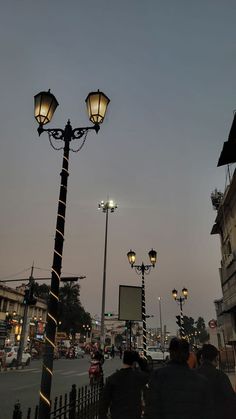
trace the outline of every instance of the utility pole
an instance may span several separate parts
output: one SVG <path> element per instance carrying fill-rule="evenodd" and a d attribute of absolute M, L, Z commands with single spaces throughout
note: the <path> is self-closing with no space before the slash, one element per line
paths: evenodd
<path fill-rule="evenodd" d="M 31 274 L 29 278 L 29 290 L 25 290 L 24 307 L 24 311 L 22 327 L 20 341 L 19 348 L 17 354 L 17 367 L 21 366 L 23 352 L 25 345 L 25 343 L 27 336 L 28 313 L 30 305 L 34 305 L 36 303 L 36 299 L 33 298 L 33 285 L 34 281 L 33 274 L 34 266 L 32 266 L 31 269 Z"/>
<path fill-rule="evenodd" d="M 163 349 L 163 332 L 162 317 L 161 302 L 161 297 L 158 297 L 159 305 L 159 313 L 160 325 L 160 329 L 161 345 L 161 349 Z"/>

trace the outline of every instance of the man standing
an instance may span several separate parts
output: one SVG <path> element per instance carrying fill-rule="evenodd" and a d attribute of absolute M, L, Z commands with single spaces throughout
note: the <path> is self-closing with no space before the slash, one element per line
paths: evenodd
<path fill-rule="evenodd" d="M 214 409 L 214 419 L 233 419 L 236 414 L 236 395 L 234 391 L 230 381 L 228 377 L 224 372 L 217 369 L 219 356 L 218 351 L 216 347 L 210 344 L 204 344 L 201 351 L 201 365 L 198 369 L 198 373 L 202 375 L 207 378 L 211 390 L 213 395 Z"/>
<path fill-rule="evenodd" d="M 146 365 L 135 351 L 124 351 L 123 362 L 122 368 L 110 376 L 107 380 L 102 393 L 100 401 L 99 414 L 99 419 L 107 419 L 108 411 L 110 408 L 111 419 L 140 419 L 142 410 L 142 393 L 150 375 L 147 372 L 134 369 L 135 361 L 139 364 L 140 368 L 144 370 Z"/>
<path fill-rule="evenodd" d="M 170 350 L 170 361 L 166 366 L 155 371 L 150 381 L 145 410 L 145 419 L 213 419 L 212 412 L 213 412 L 212 401 L 207 380 L 188 367 L 187 361 L 189 356 L 189 345 L 187 341 L 182 339 L 173 338 L 170 343 L 169 352 Z"/>

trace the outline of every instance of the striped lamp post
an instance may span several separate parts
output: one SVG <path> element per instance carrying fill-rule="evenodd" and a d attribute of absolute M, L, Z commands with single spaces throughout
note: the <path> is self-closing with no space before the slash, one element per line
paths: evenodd
<path fill-rule="evenodd" d="M 144 357 L 146 360 L 146 346 L 147 348 L 146 339 L 147 332 L 146 329 L 146 313 L 145 292 L 145 274 L 149 274 L 152 267 L 153 268 L 154 268 L 157 260 L 157 253 L 154 249 L 150 250 L 148 254 L 150 259 L 151 264 L 145 265 L 143 263 L 140 265 L 135 264 L 136 257 L 136 253 L 134 251 L 130 250 L 127 254 L 128 260 L 131 266 L 131 268 L 135 268 L 135 270 L 138 275 L 142 275 L 142 312 L 143 334 L 143 347 Z"/>
<path fill-rule="evenodd" d="M 180 316 L 176 316 L 177 318 L 177 323 L 180 329 L 180 336 L 181 338 L 185 338 L 186 337 L 185 334 L 183 316 L 183 305 L 187 299 L 188 295 L 188 291 L 187 288 L 184 287 L 182 290 L 182 295 L 184 296 L 177 297 L 178 295 L 178 291 L 175 289 L 172 290 L 172 295 L 175 301 L 179 304 L 180 308 Z"/>
<path fill-rule="evenodd" d="M 43 360 L 38 419 L 49 419 L 50 415 L 51 405 L 50 399 L 53 370 L 53 356 L 55 345 L 55 336 L 58 323 L 58 308 L 59 294 L 64 238 L 66 208 L 67 192 L 67 185 L 69 173 L 69 154 L 70 150 L 76 152 L 80 151 L 84 144 L 89 130 L 94 130 L 97 134 L 104 119 L 109 100 L 102 92 L 92 92 L 87 96 L 86 101 L 89 118 L 93 125 L 89 127 L 78 128 L 72 129 L 69 119 L 64 129 L 44 129 L 44 125 L 50 122 L 58 104 L 57 100 L 50 91 L 46 92 L 41 92 L 35 96 L 35 118 L 39 124 L 38 133 L 40 136 L 43 132 L 47 132 L 51 146 L 56 150 L 63 150 L 63 157 L 60 190 L 58 206 L 55 238 L 50 290 L 47 315 L 45 337 L 45 348 Z M 84 137 L 82 142 L 76 145 L 72 149 L 71 145 L 72 141 L 80 139 Z"/>

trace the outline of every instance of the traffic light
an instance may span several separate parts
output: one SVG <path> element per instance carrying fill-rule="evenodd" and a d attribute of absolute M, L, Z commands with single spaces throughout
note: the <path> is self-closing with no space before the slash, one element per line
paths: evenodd
<path fill-rule="evenodd" d="M 176 322 L 179 327 L 180 329 L 181 327 L 181 317 L 182 316 L 178 315 L 176 317 Z"/>
<path fill-rule="evenodd" d="M 112 317 L 113 315 L 113 313 L 109 312 L 108 313 L 104 313 L 105 317 Z"/>
<path fill-rule="evenodd" d="M 36 304 L 37 301 L 35 297 L 34 296 L 34 285 L 35 284 L 31 283 L 29 288 L 25 289 L 25 291 L 23 303 L 26 305 L 32 306 Z"/>

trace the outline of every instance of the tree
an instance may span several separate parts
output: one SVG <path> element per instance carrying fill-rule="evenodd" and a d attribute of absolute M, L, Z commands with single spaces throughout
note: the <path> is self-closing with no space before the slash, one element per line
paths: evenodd
<path fill-rule="evenodd" d="M 39 283 L 35 282 L 34 285 L 34 290 L 35 296 L 47 301 L 49 296 L 50 288 L 47 284 L 43 283 L 44 284 L 39 285 Z"/>
<path fill-rule="evenodd" d="M 58 329 L 74 336 L 76 332 L 77 333 L 84 333 L 83 325 L 89 326 L 91 329 L 91 318 L 90 313 L 86 312 L 81 304 L 80 299 L 80 288 L 79 284 L 73 283 L 65 283 L 63 287 L 60 288 L 59 293 L 59 297 L 58 318 L 61 323 Z"/>
<path fill-rule="evenodd" d="M 195 330 L 194 323 L 195 322 L 193 318 L 192 317 L 184 316 L 183 319 L 183 326 L 185 335 L 187 336 L 190 343 L 193 344 L 194 342 L 194 334 Z"/>
<path fill-rule="evenodd" d="M 62 331 L 73 336 L 77 333 L 84 333 L 83 326 L 84 325 L 91 327 L 91 318 L 90 313 L 86 312 L 81 304 L 80 299 L 80 285 L 76 283 L 70 282 L 68 283 L 64 283 L 62 287 L 60 287 L 59 292 L 58 317 L 58 331 Z M 47 302 L 49 297 L 50 287 L 45 284 L 40 285 L 35 281 L 35 296 L 43 299 Z"/>
<path fill-rule="evenodd" d="M 199 317 L 195 323 L 196 327 L 196 337 L 199 341 L 200 343 L 204 343 L 208 341 L 209 339 L 209 334 L 207 333 L 204 319 L 201 317 Z"/>

